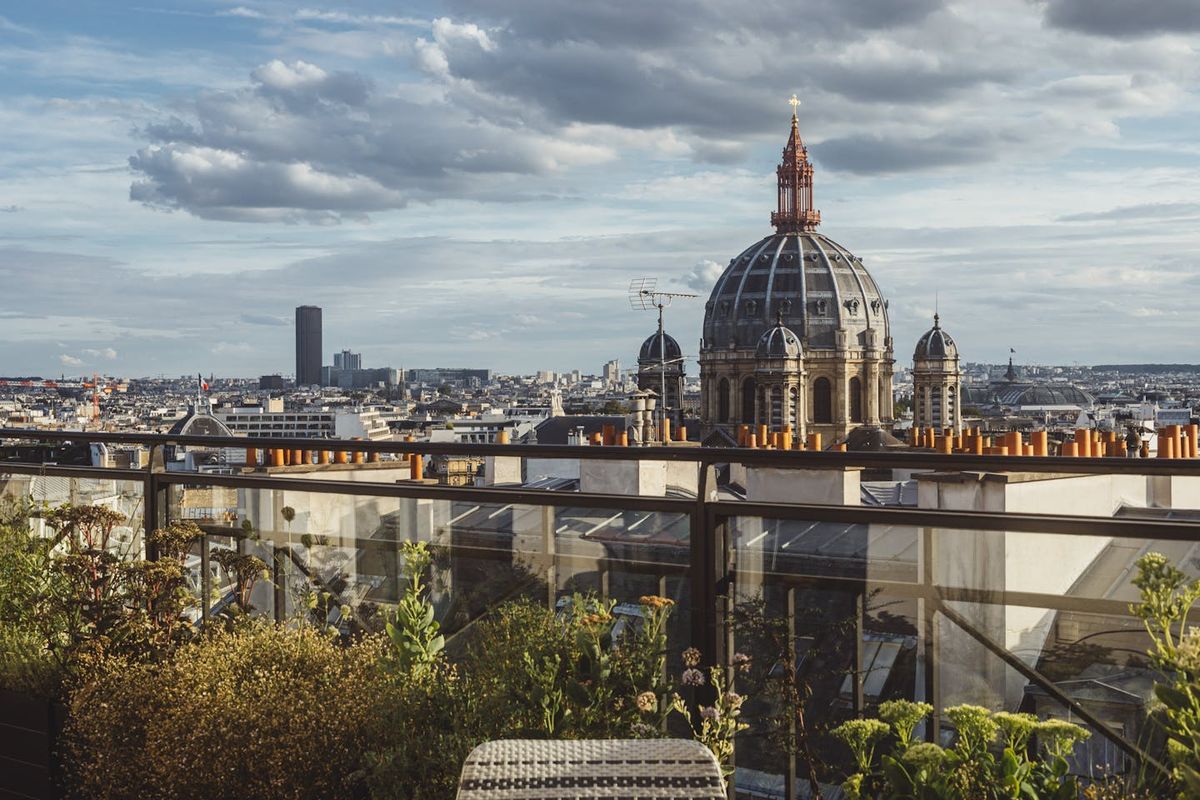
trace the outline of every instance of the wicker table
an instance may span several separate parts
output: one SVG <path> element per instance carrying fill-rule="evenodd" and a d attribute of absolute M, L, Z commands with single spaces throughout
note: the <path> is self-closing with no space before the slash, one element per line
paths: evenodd
<path fill-rule="evenodd" d="M 484 743 L 473 750 L 464 765 L 457 796 L 458 800 L 725 800 L 725 789 L 719 766 L 709 750 L 695 741 L 676 739 L 651 739 L 647 740 L 503 740 Z"/>

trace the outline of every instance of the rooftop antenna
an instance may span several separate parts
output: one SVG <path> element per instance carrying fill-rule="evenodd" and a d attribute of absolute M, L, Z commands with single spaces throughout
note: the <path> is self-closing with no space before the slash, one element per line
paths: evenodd
<path fill-rule="evenodd" d="M 659 436 L 662 440 L 666 425 L 667 397 L 665 374 L 666 361 L 665 352 L 664 310 L 676 299 L 691 299 L 698 296 L 694 294 L 675 292 L 661 292 L 657 290 L 657 279 L 652 277 L 634 278 L 629 285 L 628 298 L 632 309 L 645 311 L 656 309 L 658 318 L 657 334 L 659 338 L 660 366 Z M 673 360 L 683 361 L 681 357 Z M 682 403 L 682 397 L 678 397 L 679 402 Z"/>

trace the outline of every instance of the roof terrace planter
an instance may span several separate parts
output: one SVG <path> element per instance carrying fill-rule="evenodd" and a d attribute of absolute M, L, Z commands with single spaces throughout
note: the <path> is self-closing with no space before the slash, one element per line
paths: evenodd
<path fill-rule="evenodd" d="M 62 796 L 56 781 L 60 774 L 57 747 L 66 717 L 66 708 L 60 703 L 25 693 L 0 688 L 0 800 L 55 800 Z"/>

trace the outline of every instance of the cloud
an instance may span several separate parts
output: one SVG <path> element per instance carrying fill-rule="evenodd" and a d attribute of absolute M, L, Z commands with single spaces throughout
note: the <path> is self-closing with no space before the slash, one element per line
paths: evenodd
<path fill-rule="evenodd" d="M 118 355 L 117 351 L 110 347 L 100 349 L 96 349 L 88 348 L 83 350 L 82 353 L 92 358 L 102 358 L 108 360 L 115 360 Z"/>
<path fill-rule="evenodd" d="M 688 287 L 698 292 L 709 293 L 725 269 L 719 264 L 711 260 L 705 259 L 696 263 L 690 272 L 686 273 L 680 280 Z"/>
<path fill-rule="evenodd" d="M 64 366 L 80 366 L 84 363 L 80 358 L 67 354 L 61 354 L 59 357 L 60 364 Z"/>
<path fill-rule="evenodd" d="M 243 6 L 236 6 L 228 9 L 218 10 L 214 15 L 224 17 L 235 17 L 251 19 L 266 19 L 265 15 L 259 11 Z"/>
<path fill-rule="evenodd" d="M 5 31 L 28 35 L 33 35 L 34 31 L 27 27 L 15 23 L 3 16 L 0 16 L 0 31 Z"/>
<path fill-rule="evenodd" d="M 1193 0 L 1156 0 L 1147 3 L 1140 0 L 1048 0 L 1045 5 L 1045 21 L 1050 26 L 1084 33 L 1121 39 L 1142 37 L 1163 34 L 1181 34 L 1200 31 L 1200 5 Z"/>
<path fill-rule="evenodd" d="M 352 26 L 365 26 L 388 25 L 406 27 L 424 27 L 428 25 L 428 20 L 412 17 L 403 17 L 388 15 L 371 15 L 353 14 L 341 11 L 333 11 L 313 9 L 300 9 L 293 14 L 296 20 L 308 22 L 321 22 Z"/>
<path fill-rule="evenodd" d="M 353 72 L 331 72 L 309 62 L 274 60 L 253 70 L 251 86 L 235 91 L 204 93 L 190 103 L 190 114 L 161 120 L 141 131 L 152 142 L 128 159 L 139 178 L 131 184 L 130 199 L 153 207 L 184 210 L 205 218 L 245 221 L 332 221 L 373 211 L 404 208 L 409 202 L 454 197 L 484 199 L 491 193 L 511 198 L 527 191 L 519 176 L 551 174 L 572 166 L 599 163 L 613 158 L 612 150 L 585 142 L 566 141 L 513 124 L 493 124 L 439 101 L 419 102 L 378 92 L 365 77 Z M 458 26 L 442 30 L 451 41 L 466 38 L 482 43 L 486 35 L 471 27 Z"/>
<path fill-rule="evenodd" d="M 240 322 L 253 325 L 279 327 L 292 325 L 292 321 L 286 318 L 262 314 L 244 313 L 239 316 Z"/>
<path fill-rule="evenodd" d="M 24 209 L 22 207 L 15 204 L 10 204 L 5 206 L 0 206 L 0 213 L 18 213 Z"/>
<path fill-rule="evenodd" d="M 1086 222 L 1091 221 L 1165 219 L 1186 219 L 1200 216 L 1200 203 L 1150 203 L 1115 208 L 1103 211 L 1083 212 L 1061 216 L 1058 222 Z"/>

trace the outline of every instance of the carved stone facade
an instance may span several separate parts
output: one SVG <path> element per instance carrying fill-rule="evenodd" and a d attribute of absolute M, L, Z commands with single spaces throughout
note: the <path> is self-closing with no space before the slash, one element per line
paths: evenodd
<path fill-rule="evenodd" d="M 706 305 L 700 355 L 702 394 L 701 416 L 705 434 L 721 428 L 733 435 L 740 424 L 767 425 L 771 432 L 789 427 L 797 438 L 818 431 L 828 442 L 845 437 L 851 430 L 862 425 L 890 427 L 893 418 L 892 393 L 893 349 L 887 314 L 887 302 L 860 259 L 815 229 L 821 218 L 812 207 L 812 170 L 793 115 L 791 135 L 778 171 L 779 205 L 771 220 L 778 232 L 759 241 L 733 259 L 718 280 Z M 766 336 L 781 342 L 789 335 L 798 342 L 795 355 L 759 347 Z"/>

